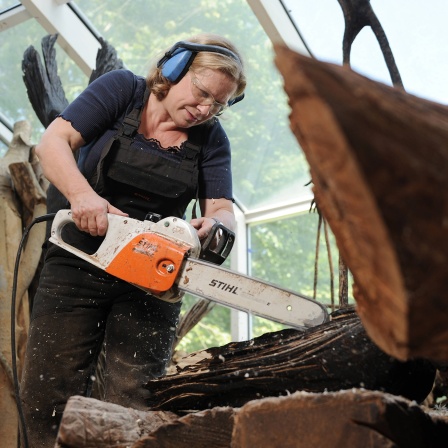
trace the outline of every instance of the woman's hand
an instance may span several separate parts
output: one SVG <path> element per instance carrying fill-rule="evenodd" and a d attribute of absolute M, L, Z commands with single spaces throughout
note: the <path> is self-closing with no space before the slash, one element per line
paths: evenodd
<path fill-rule="evenodd" d="M 110 204 L 96 193 L 89 184 L 87 180 L 78 169 L 73 153 L 85 143 L 80 133 L 73 128 L 70 123 L 58 116 L 49 126 L 44 133 L 40 142 L 35 148 L 45 175 L 50 182 L 65 196 L 71 205 L 73 220 L 79 229 L 88 233 L 93 236 L 102 236 L 106 233 L 108 225 L 107 213 L 129 216 Z"/>
<path fill-rule="evenodd" d="M 197 234 L 201 242 L 206 239 L 209 235 L 213 226 L 214 226 L 216 222 L 213 218 L 201 217 L 202 218 L 191 219 L 190 224 L 197 230 Z"/>
<path fill-rule="evenodd" d="M 201 199 L 200 202 L 201 212 L 203 217 L 193 219 L 189 222 L 197 231 L 198 237 L 202 243 L 209 235 L 213 227 L 216 223 L 218 221 L 231 230 L 233 230 L 235 226 L 235 219 L 233 211 L 233 205 L 231 201 L 226 199 Z"/>
<path fill-rule="evenodd" d="M 93 236 L 103 236 L 107 233 L 108 224 L 107 213 L 116 214 L 122 216 L 128 216 L 128 215 L 112 205 L 106 200 L 91 190 L 91 191 L 74 198 L 71 203 L 72 218 L 78 228 L 83 231 L 88 233 Z"/>

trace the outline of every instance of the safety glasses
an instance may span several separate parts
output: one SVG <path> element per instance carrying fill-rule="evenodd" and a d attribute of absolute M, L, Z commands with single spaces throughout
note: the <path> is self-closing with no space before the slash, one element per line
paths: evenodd
<path fill-rule="evenodd" d="M 192 70 L 189 70 L 190 75 L 191 79 L 191 89 L 193 96 L 197 102 L 201 105 L 206 106 L 210 106 L 209 113 L 211 115 L 218 115 L 222 113 L 228 106 L 228 104 L 224 104 L 217 102 L 213 96 L 203 85 L 199 80 L 196 75 Z"/>

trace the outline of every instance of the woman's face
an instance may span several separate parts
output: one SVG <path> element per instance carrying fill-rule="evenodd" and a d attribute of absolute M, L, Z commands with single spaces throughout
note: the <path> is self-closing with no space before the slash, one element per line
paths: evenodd
<path fill-rule="evenodd" d="M 224 74 L 219 71 L 210 69 L 202 69 L 196 72 L 188 71 L 181 81 L 172 86 L 163 102 L 168 113 L 177 126 L 183 128 L 188 128 L 202 123 L 208 120 L 225 107 L 236 90 L 237 86 L 236 82 Z"/>

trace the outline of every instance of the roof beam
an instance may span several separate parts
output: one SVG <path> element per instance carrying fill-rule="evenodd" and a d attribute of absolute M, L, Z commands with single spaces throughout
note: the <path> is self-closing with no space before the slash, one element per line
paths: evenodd
<path fill-rule="evenodd" d="M 67 4 L 67 0 L 22 0 L 22 4 L 27 10 L 30 15 L 35 18 L 46 31 L 50 34 L 58 34 L 57 42 L 74 62 L 78 65 L 85 74 L 89 76 L 95 67 L 97 54 L 98 50 L 101 46 L 98 40 L 84 24 L 78 16 Z"/>
<path fill-rule="evenodd" d="M 302 54 L 309 55 L 309 54 L 293 22 L 287 12 L 281 0 L 246 0 L 268 36 L 273 44 L 282 44 L 288 46 L 289 48 Z"/>
<path fill-rule="evenodd" d="M 11 142 L 13 137 L 12 126 L 9 120 L 0 112 L 0 139 L 4 144 L 8 146 Z"/>
<path fill-rule="evenodd" d="M 299 200 L 293 200 L 288 202 L 280 203 L 267 207 L 262 207 L 257 209 L 245 210 L 245 220 L 246 224 L 257 224 L 257 223 L 273 221 L 296 215 L 309 211 L 314 196 L 311 194 L 308 196 L 304 197 Z"/>
<path fill-rule="evenodd" d="M 0 16 L 0 32 L 4 31 L 17 25 L 33 17 L 31 15 L 28 11 L 23 5 L 17 5 L 4 11 Z"/>

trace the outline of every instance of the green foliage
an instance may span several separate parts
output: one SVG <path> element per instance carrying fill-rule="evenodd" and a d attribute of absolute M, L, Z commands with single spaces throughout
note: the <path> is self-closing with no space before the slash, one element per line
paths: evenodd
<path fill-rule="evenodd" d="M 311 298 L 314 297 L 316 246 L 319 219 L 317 213 L 312 212 L 296 216 L 254 226 L 250 230 L 250 257 L 251 275 L 300 293 Z M 330 304 L 332 295 L 336 304 L 338 303 L 339 273 L 338 261 L 339 255 L 333 235 L 329 232 L 330 249 L 329 256 L 322 226 L 319 241 L 316 298 L 321 303 Z M 276 331 L 282 326 L 257 317 L 253 319 L 253 330 L 254 336 L 260 335 L 268 331 Z M 333 289 L 331 282 L 331 272 L 333 276 Z M 330 261 L 331 260 L 332 270 L 330 270 Z M 348 298 L 353 302 L 353 297 Z"/>
<path fill-rule="evenodd" d="M 300 292 L 305 295 L 313 297 L 314 269 L 316 250 L 316 244 L 318 221 L 318 214 L 313 212 L 255 226 L 251 230 L 251 241 L 250 248 L 252 275 Z M 319 245 L 318 279 L 320 278 L 317 298 L 328 303 L 331 297 L 329 260 L 322 227 Z M 330 248 L 334 275 L 338 278 L 338 252 L 332 234 L 330 240 Z"/>
<path fill-rule="evenodd" d="M 219 305 L 215 305 L 211 312 L 206 316 L 181 340 L 177 349 L 186 353 L 190 353 L 196 351 L 217 346 L 221 346 L 229 342 L 231 338 L 230 333 L 230 309 Z M 183 315 L 198 299 L 193 296 L 186 294 L 183 300 L 181 315 Z"/>

